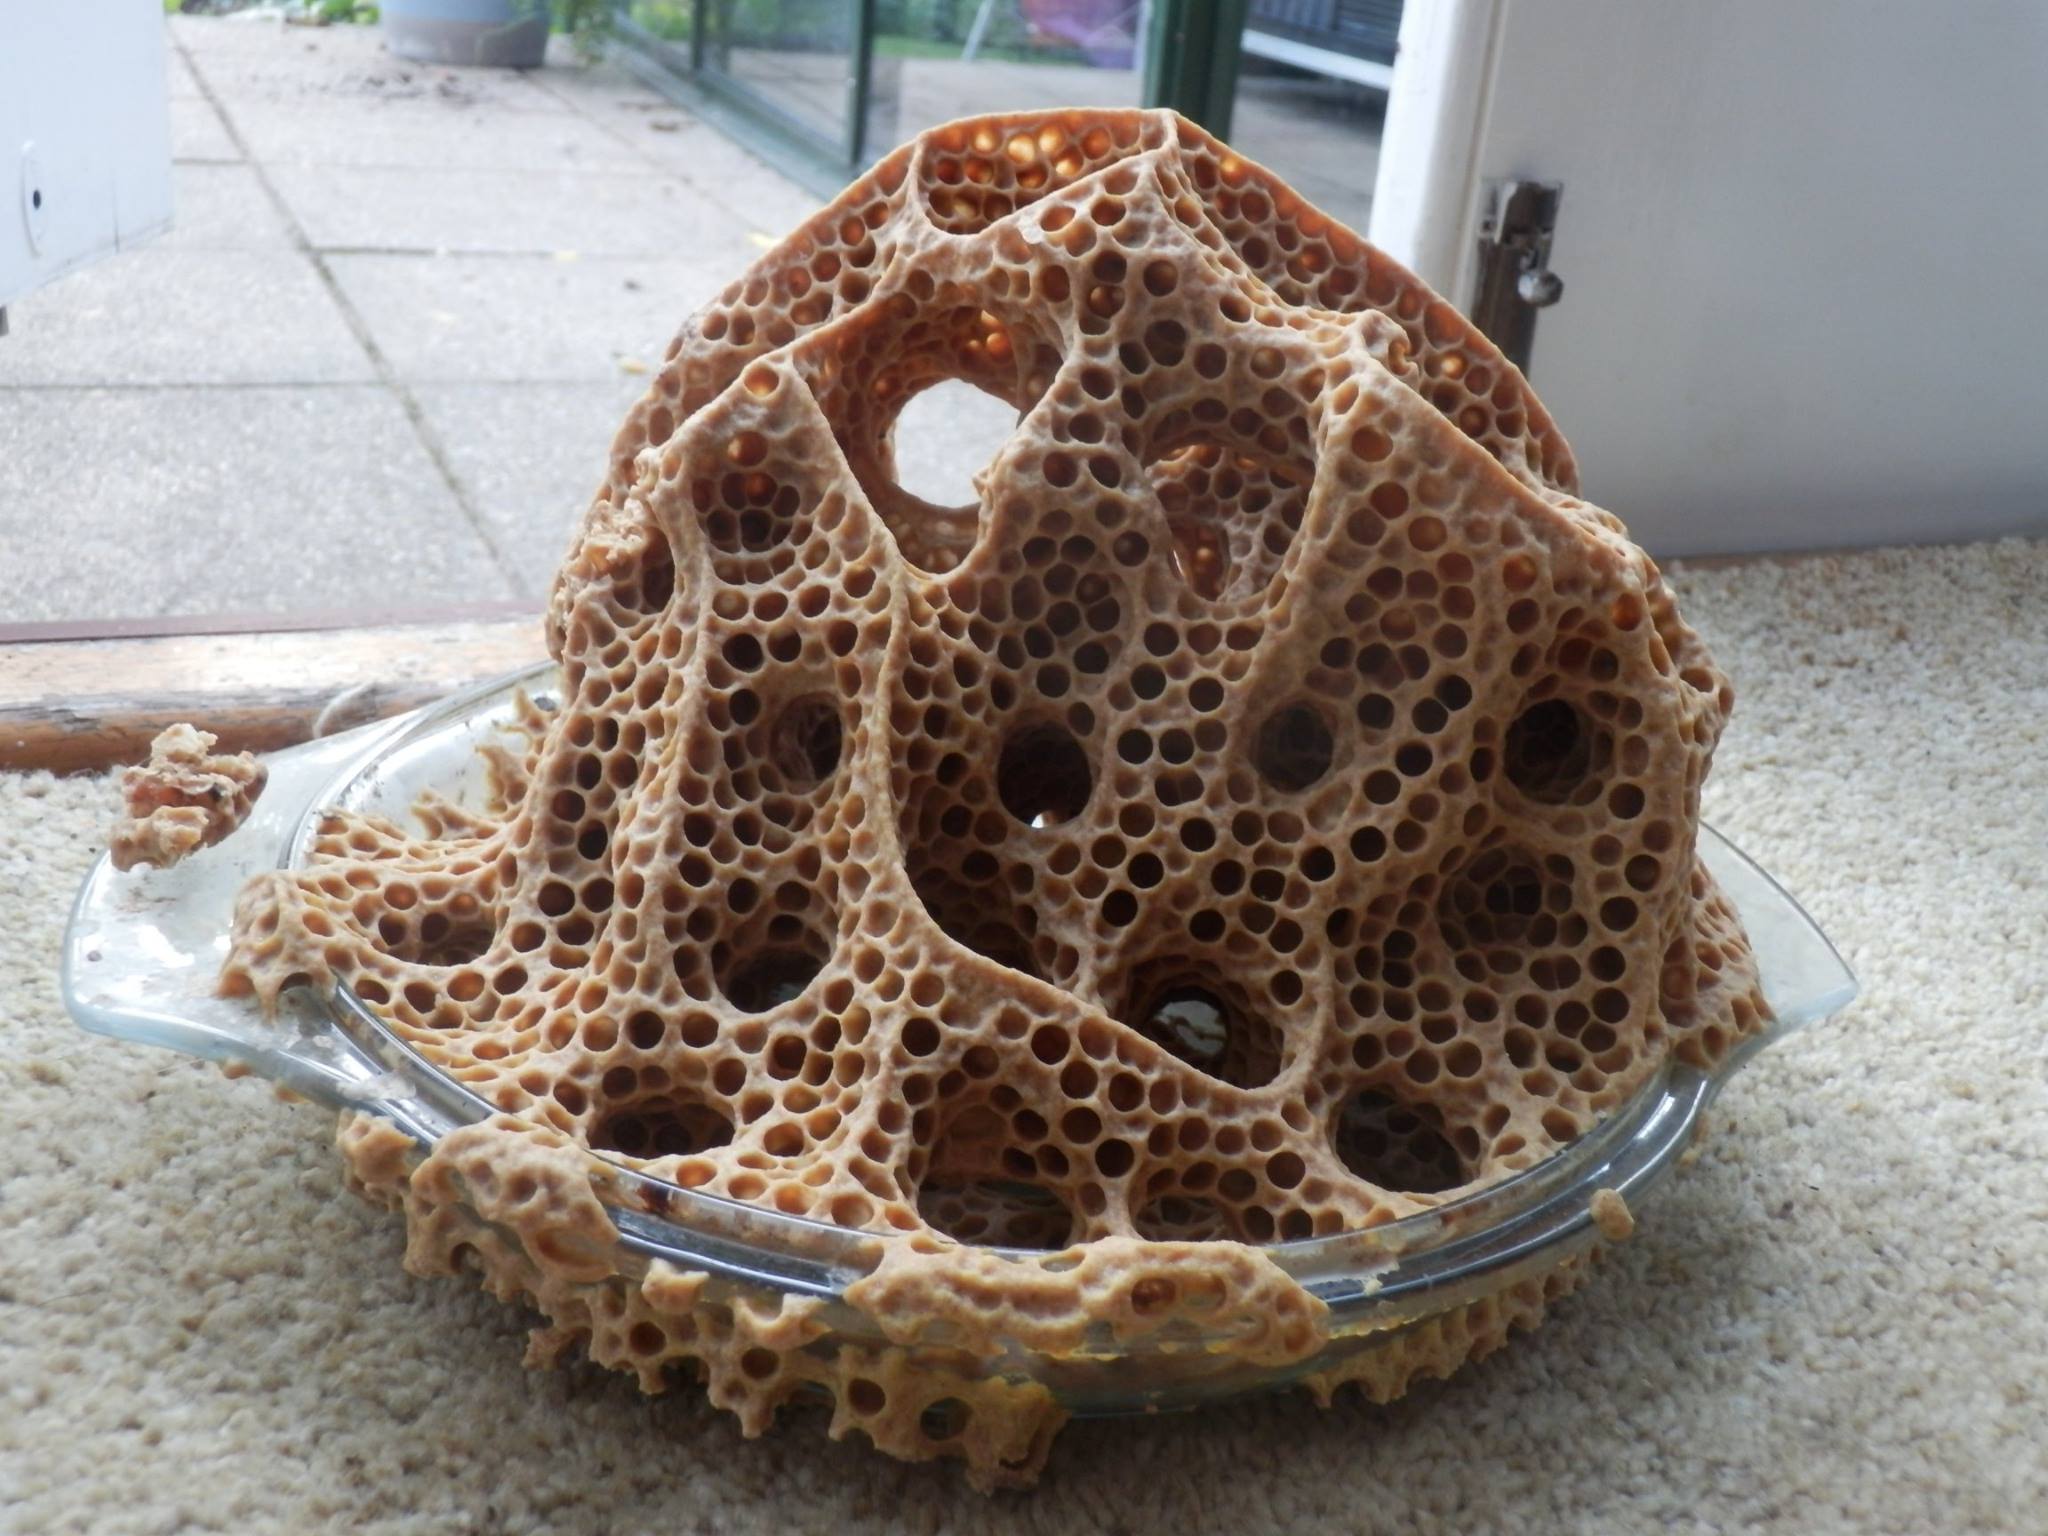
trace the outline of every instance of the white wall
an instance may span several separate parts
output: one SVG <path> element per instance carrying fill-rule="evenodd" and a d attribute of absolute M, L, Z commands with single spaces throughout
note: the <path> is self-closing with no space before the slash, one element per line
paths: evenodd
<path fill-rule="evenodd" d="M 170 220 L 170 159 L 164 14 L 160 0 L 0 0 L 0 306 L 97 257 L 165 229 Z M 22 151 L 33 144 L 34 187 Z M 6 375 L 5 342 L 0 340 L 0 379 Z M 42 207 L 32 207 L 31 192 L 42 192 Z"/>
<path fill-rule="evenodd" d="M 1373 237 L 1467 306 L 1479 189 L 1486 179 L 1529 175 L 1566 184 L 1553 260 L 1567 293 L 1539 322 L 1530 376 L 1579 455 L 1587 496 L 1621 514 L 1642 541 L 1663 554 L 1919 541 L 2048 529 L 2048 5 L 2039 0 L 1722 0 L 1697 4 L 1668 0 L 1413 0 L 1381 164 Z"/>

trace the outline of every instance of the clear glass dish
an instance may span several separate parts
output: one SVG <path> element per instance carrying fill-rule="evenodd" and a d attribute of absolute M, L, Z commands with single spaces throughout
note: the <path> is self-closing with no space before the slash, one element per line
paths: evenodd
<path fill-rule="evenodd" d="M 309 1099 L 382 1117 L 424 1146 L 491 1112 L 485 1103 L 426 1063 L 344 988 L 329 1001 L 302 987 L 286 993 L 276 1019 L 214 992 L 235 895 L 253 873 L 302 863 L 321 815 L 336 807 L 405 821 L 423 791 L 474 802 L 485 786 L 479 744 L 512 724 L 518 692 L 545 702 L 556 679 L 545 664 L 404 717 L 273 754 L 269 784 L 248 823 L 216 847 L 171 870 L 117 873 L 103 856 L 79 891 L 63 949 L 63 995 L 75 1021 L 91 1032 L 244 1066 Z M 1637 1208 L 1689 1145 L 1702 1114 L 1731 1074 L 1760 1047 L 1840 1010 L 1857 990 L 1846 964 L 1800 905 L 1733 845 L 1703 826 L 1699 853 L 1739 913 L 1754 947 L 1774 1021 L 1709 1073 L 1672 1061 L 1587 1136 L 1537 1167 L 1440 1207 L 1372 1230 L 1270 1245 L 1266 1255 L 1329 1310 L 1321 1352 L 1282 1368 L 1244 1365 L 1219 1340 L 1155 1339 L 1055 1359 L 1012 1348 L 994 1369 L 1043 1382 L 1070 1413 L 1087 1415 L 1171 1409 L 1285 1383 L 1384 1344 L 1408 1328 L 1571 1261 L 1597 1241 L 1589 1206 L 1593 1191 L 1612 1189 Z M 593 1155 L 620 1240 L 616 1272 L 632 1281 L 658 1258 L 739 1291 L 817 1297 L 837 1338 L 880 1344 L 875 1324 L 843 1300 L 847 1287 L 874 1270 L 891 1238 L 858 1233 L 684 1189 Z M 1042 1265 L 1047 1254 L 1018 1251 L 1014 1262 Z"/>

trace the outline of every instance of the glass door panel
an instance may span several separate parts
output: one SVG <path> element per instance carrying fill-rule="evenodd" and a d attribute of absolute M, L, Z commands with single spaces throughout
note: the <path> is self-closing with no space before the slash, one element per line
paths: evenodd
<path fill-rule="evenodd" d="M 983 112 L 1078 106 L 1133 106 L 1139 103 L 1147 5 L 1129 0 L 876 0 L 868 159 L 877 158 L 902 141 L 936 124 Z"/>
<path fill-rule="evenodd" d="M 843 164 L 851 164 L 858 148 L 853 131 L 859 49 L 860 0 L 705 0 L 702 69 L 709 82 L 721 83 L 825 149 Z"/>
<path fill-rule="evenodd" d="M 1315 205 L 1362 234 L 1367 228 L 1402 0 L 1250 0 L 1228 139 L 1244 154 L 1272 169 Z"/>

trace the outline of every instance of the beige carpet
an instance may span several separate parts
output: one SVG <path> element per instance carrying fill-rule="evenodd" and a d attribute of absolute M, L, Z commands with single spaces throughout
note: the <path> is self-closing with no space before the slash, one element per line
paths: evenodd
<path fill-rule="evenodd" d="M 1743 694 L 1709 789 L 1709 815 L 1807 900 L 1863 978 L 1865 997 L 1837 1022 L 1766 1052 L 1724 1097 L 1705 1157 L 1643 1212 L 1639 1234 L 1533 1337 L 1388 1409 L 1347 1401 L 1326 1414 L 1291 1396 L 1183 1418 L 1069 1427 L 1038 1492 L 982 1500 L 948 1464 L 909 1468 L 827 1440 L 805 1417 L 754 1443 L 689 1393 L 657 1402 L 590 1368 L 530 1376 L 519 1367 L 522 1319 L 477 1294 L 401 1273 L 399 1226 L 340 1191 L 328 1116 L 180 1059 L 84 1037 L 59 1012 L 55 971 L 61 921 L 110 804 L 104 781 L 0 780 L 0 881 L 21 916 L 0 935 L 0 1522 L 6 1531 L 719 1532 L 723 1531 L 1365 1532 L 2048 1531 L 2048 876 L 2048 546 L 2007 543 L 1694 573 L 1682 581 L 1688 609 Z"/>

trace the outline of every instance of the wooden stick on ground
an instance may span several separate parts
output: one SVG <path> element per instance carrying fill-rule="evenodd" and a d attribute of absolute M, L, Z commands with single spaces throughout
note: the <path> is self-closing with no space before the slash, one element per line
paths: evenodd
<path fill-rule="evenodd" d="M 181 719 L 217 735 L 222 750 L 269 750 L 307 740 L 320 713 L 345 690 L 360 689 L 328 723 L 331 730 L 393 715 L 545 658 L 539 617 L 363 628 L 0 643 L 0 770 L 96 771 L 145 758 L 151 737 Z"/>

